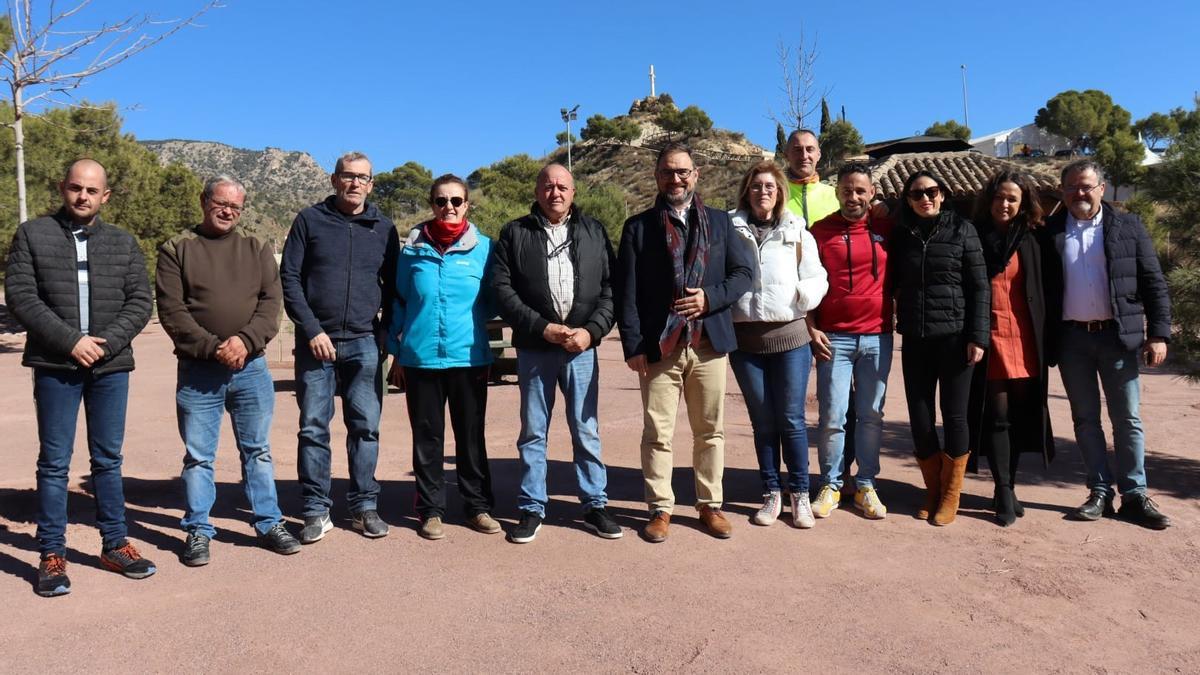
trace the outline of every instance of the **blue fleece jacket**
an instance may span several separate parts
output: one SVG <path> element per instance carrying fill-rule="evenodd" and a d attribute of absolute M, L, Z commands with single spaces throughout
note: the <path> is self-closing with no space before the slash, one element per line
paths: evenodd
<path fill-rule="evenodd" d="M 284 245 L 280 269 L 286 314 L 297 324 L 298 338 L 306 342 L 323 332 L 333 339 L 346 339 L 373 335 L 381 325 L 386 326 L 391 303 L 390 288 L 400 239 L 391 220 L 370 203 L 357 215 L 344 215 L 335 206 L 335 197 L 331 196 L 324 201 L 302 210 L 295 218 Z M 378 316 L 382 307 L 385 316 L 381 322 Z"/>
<path fill-rule="evenodd" d="M 472 223 L 465 232 L 443 255 L 424 237 L 422 225 L 410 232 L 398 257 L 387 345 L 388 352 L 396 356 L 400 366 L 433 369 L 481 366 L 493 362 L 486 327 L 487 322 L 495 313 L 492 284 L 492 241 L 481 233 Z"/>

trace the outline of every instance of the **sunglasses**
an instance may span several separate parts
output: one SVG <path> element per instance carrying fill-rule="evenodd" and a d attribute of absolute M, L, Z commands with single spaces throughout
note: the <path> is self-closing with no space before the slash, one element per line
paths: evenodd
<path fill-rule="evenodd" d="M 456 208 L 462 206 L 462 204 L 466 202 L 466 198 L 456 196 L 451 198 L 443 197 L 438 197 L 433 200 L 433 203 L 439 208 L 444 208 L 448 203 Z"/>
<path fill-rule="evenodd" d="M 933 186 L 922 190 L 920 189 L 912 189 L 907 194 L 908 199 L 912 201 L 919 201 L 923 198 L 933 201 L 939 196 L 941 192 L 939 186 Z"/>

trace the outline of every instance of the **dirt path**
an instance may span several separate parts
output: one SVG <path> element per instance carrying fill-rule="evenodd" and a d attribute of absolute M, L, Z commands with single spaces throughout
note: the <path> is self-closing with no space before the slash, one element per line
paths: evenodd
<path fill-rule="evenodd" d="M 880 492 L 891 513 L 885 521 L 867 521 L 845 507 L 810 531 L 749 525 L 760 491 L 746 413 L 731 375 L 727 411 L 726 499 L 736 527 L 732 539 L 718 542 L 699 531 L 691 506 L 679 507 L 668 543 L 651 546 L 635 536 L 645 518 L 638 456 L 641 416 L 636 380 L 621 362 L 618 343 L 603 342 L 601 423 L 613 511 L 628 530 L 623 540 L 603 541 L 581 529 L 565 424 L 556 418 L 551 445 L 549 521 L 535 542 L 520 547 L 464 528 L 452 498 L 447 537 L 430 543 L 416 537 L 408 428 L 401 394 L 385 400 L 379 478 L 384 486 L 380 512 L 393 527 L 391 536 L 372 542 L 350 531 L 344 510 L 345 458 L 335 451 L 335 512 L 340 527 L 296 556 L 282 558 L 255 546 L 239 482 L 240 470 L 226 423 L 218 463 L 217 539 L 207 568 L 186 569 L 176 559 L 181 543 L 180 446 L 173 411 L 174 359 L 163 331 L 153 324 L 136 342 L 138 368 L 132 379 L 125 468 L 130 533 L 160 568 L 148 581 L 130 581 L 98 568 L 99 539 L 86 486 L 87 452 L 77 450 L 72 466 L 69 541 L 73 593 L 61 599 L 40 599 L 30 590 L 37 561 L 34 518 L 35 424 L 29 372 L 20 366 L 20 335 L 0 334 L 0 430 L 0 524 L 1 672 L 52 671 L 463 671 L 681 671 L 1097 672 L 1200 672 L 1200 540 L 1199 389 L 1160 372 L 1143 375 L 1150 490 L 1176 526 L 1157 533 L 1114 520 L 1078 524 L 1063 517 L 1086 496 L 1061 385 L 1054 375 L 1052 408 L 1058 439 L 1058 460 L 1047 473 L 1025 461 L 1018 491 L 1029 515 L 1005 530 L 990 521 L 988 473 L 968 479 L 960 522 L 943 529 L 912 519 L 921 480 L 910 450 L 897 357 L 888 398 Z M 516 386 L 491 387 L 487 431 L 500 519 L 513 523 L 518 482 Z M 275 370 L 278 393 L 272 439 L 283 512 L 295 516 L 299 504 L 295 464 L 297 411 L 288 370 Z M 680 468 L 674 481 L 680 505 L 694 500 L 690 468 Z M 688 464 L 690 437 L 680 418 L 677 463 Z M 336 422 L 334 448 L 345 446 Z"/>

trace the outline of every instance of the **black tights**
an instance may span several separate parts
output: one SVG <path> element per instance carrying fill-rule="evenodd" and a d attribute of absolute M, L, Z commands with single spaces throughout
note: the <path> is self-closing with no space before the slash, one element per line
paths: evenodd
<path fill-rule="evenodd" d="M 985 420 L 990 420 L 990 425 L 987 430 L 991 452 L 989 462 L 993 479 L 997 487 L 1012 487 L 1015 483 L 1019 454 L 1019 444 L 1015 453 L 1012 439 L 1014 431 L 1025 425 L 1014 426 L 1013 422 L 1023 414 L 1028 414 L 1031 407 L 1028 403 L 1034 401 L 1036 396 L 1033 377 L 1019 379 L 993 380 L 987 381 L 987 395 Z"/>
<path fill-rule="evenodd" d="M 916 456 L 920 459 L 929 458 L 942 450 L 936 429 L 935 396 L 940 386 L 940 393 L 937 397 L 941 408 L 944 437 L 944 452 L 953 459 L 968 454 L 969 436 L 967 421 L 968 402 L 973 365 L 966 363 L 966 340 L 958 334 L 950 336 L 929 338 L 905 336 L 902 343 L 902 371 Z"/>

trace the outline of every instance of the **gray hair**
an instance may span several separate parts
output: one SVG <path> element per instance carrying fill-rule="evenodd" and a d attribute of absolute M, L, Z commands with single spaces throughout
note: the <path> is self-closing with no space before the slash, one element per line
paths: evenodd
<path fill-rule="evenodd" d="M 348 163 L 363 160 L 370 162 L 369 158 L 364 153 L 357 151 L 346 152 L 336 160 L 334 171 L 335 174 L 340 174 L 344 168 L 344 164 Z"/>
<path fill-rule="evenodd" d="M 1095 172 L 1100 183 L 1106 183 L 1106 177 L 1103 169 L 1099 163 L 1093 159 L 1089 158 L 1083 158 L 1071 162 L 1062 168 L 1060 179 L 1061 184 L 1065 186 L 1069 175 L 1074 173 L 1083 172 L 1090 170 Z"/>
<path fill-rule="evenodd" d="M 210 200 L 218 186 L 226 184 L 233 185 L 244 198 L 247 194 L 244 185 L 237 179 L 227 174 L 219 174 L 210 178 L 205 182 L 202 195 L 205 201 Z"/>

